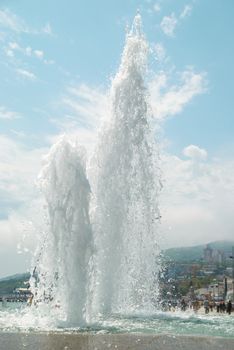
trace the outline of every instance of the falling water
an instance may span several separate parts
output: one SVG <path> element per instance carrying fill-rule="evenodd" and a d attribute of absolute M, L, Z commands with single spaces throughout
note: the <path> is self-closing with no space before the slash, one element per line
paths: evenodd
<path fill-rule="evenodd" d="M 36 306 L 46 303 L 50 305 L 50 311 L 57 307 L 61 310 L 65 317 L 66 325 L 77 325 L 82 326 L 85 322 L 85 309 L 88 284 L 87 282 L 90 259 L 93 253 L 92 236 L 92 232 L 89 217 L 89 207 L 90 187 L 86 175 L 84 150 L 76 145 L 71 144 L 64 136 L 52 148 L 45 161 L 45 164 L 39 177 L 39 184 L 45 196 L 48 208 L 49 220 L 49 229 L 46 234 L 38 266 L 36 268 L 37 276 L 38 281 L 35 281 L 34 291 Z"/>
<path fill-rule="evenodd" d="M 158 292 L 157 275 L 159 268 L 157 264 L 159 251 L 158 244 L 158 225 L 159 213 L 158 206 L 159 180 L 154 138 L 152 132 L 147 91 L 144 81 L 147 66 L 148 46 L 141 29 L 141 19 L 138 14 L 134 20 L 132 29 L 127 36 L 119 70 L 113 80 L 110 95 L 110 117 L 100 132 L 98 145 L 94 158 L 91 162 L 90 180 L 93 192 L 91 217 L 93 226 L 96 249 L 95 263 L 96 290 L 95 288 L 94 306 L 95 310 L 107 315 L 114 312 L 128 314 L 154 311 Z"/>
<path fill-rule="evenodd" d="M 49 230 L 45 237 L 34 280 L 34 292 L 37 305 L 46 303 L 59 308 L 67 325 L 82 325 L 87 321 L 95 321 L 98 315 L 107 316 L 114 313 L 129 314 L 150 313 L 154 312 L 158 292 L 157 275 L 159 270 L 158 261 L 159 250 L 158 245 L 158 224 L 159 214 L 158 207 L 159 177 L 154 138 L 151 127 L 151 117 L 147 99 L 147 91 L 144 81 L 147 64 L 148 46 L 141 29 L 141 17 L 136 15 L 132 29 L 127 36 L 119 71 L 113 80 L 109 96 L 110 106 L 110 115 L 99 134 L 99 139 L 96 149 L 89 162 L 89 170 L 87 179 L 83 150 L 64 137 L 52 147 L 40 176 L 39 182 L 48 206 Z"/>

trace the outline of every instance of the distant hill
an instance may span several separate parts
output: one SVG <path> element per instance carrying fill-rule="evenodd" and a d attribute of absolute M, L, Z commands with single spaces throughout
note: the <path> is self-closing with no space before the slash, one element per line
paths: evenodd
<path fill-rule="evenodd" d="M 23 274 L 18 274 L 0 279 L 0 296 L 11 294 L 15 288 L 25 288 L 26 286 L 25 282 L 29 281 L 30 275 L 29 273 L 25 273 Z"/>
<path fill-rule="evenodd" d="M 164 250 L 164 255 L 166 259 L 171 260 L 178 262 L 191 262 L 201 260 L 203 257 L 203 249 L 205 248 L 206 244 L 202 245 L 199 245 L 191 247 L 186 247 L 172 248 Z M 12 293 L 15 288 L 26 287 L 25 282 L 29 281 L 30 275 L 28 272 L 23 274 L 18 274 L 6 277 L 0 279 L 0 296 Z M 209 245 L 212 249 L 216 249 L 224 251 L 227 255 L 231 253 L 232 247 L 234 245 L 234 241 L 218 241 L 209 243 Z"/>
<path fill-rule="evenodd" d="M 202 259 L 203 255 L 203 250 L 206 246 L 206 244 L 202 245 L 201 245 L 190 247 L 182 247 L 166 249 L 164 252 L 165 258 L 171 259 L 171 260 L 179 262 L 188 261 L 196 261 Z M 232 246 L 234 246 L 234 241 L 215 241 L 217 242 L 213 242 L 209 243 L 209 246 L 213 249 L 221 250 L 225 252 L 227 254 L 231 253 L 232 249 Z"/>
<path fill-rule="evenodd" d="M 0 277 L 0 282 L 4 281 L 15 280 L 16 280 L 27 277 L 29 276 L 29 273 L 20 273 L 22 274 L 18 273 L 20 274 L 16 274 L 8 276 L 1 278 Z"/>

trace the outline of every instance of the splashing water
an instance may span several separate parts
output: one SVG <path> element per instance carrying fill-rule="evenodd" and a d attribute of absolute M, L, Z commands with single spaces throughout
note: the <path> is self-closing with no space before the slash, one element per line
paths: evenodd
<path fill-rule="evenodd" d="M 48 303 L 51 308 L 59 307 L 64 314 L 67 325 L 77 325 L 82 326 L 85 322 L 85 309 L 88 284 L 87 283 L 89 264 L 93 249 L 92 240 L 92 232 L 89 217 L 89 207 L 90 187 L 86 176 L 84 151 L 76 145 L 72 145 L 66 138 L 61 138 L 58 143 L 53 146 L 46 160 L 46 163 L 39 177 L 39 183 L 44 194 L 48 205 L 49 221 L 49 230 L 46 237 L 46 240 L 37 270 L 39 280 L 34 285 L 34 289 L 35 301 L 37 305 L 41 303 Z"/>
<path fill-rule="evenodd" d="M 138 14 L 134 21 L 132 30 L 127 36 L 119 71 L 113 81 L 110 96 L 110 117 L 99 136 L 99 142 L 94 158 L 91 162 L 90 180 L 94 194 L 92 204 L 93 211 L 91 215 L 97 252 L 95 258 L 95 266 L 96 288 L 94 294 L 94 307 L 96 311 L 107 315 L 114 312 L 129 314 L 143 312 L 152 312 L 155 308 L 158 289 L 156 276 L 158 271 L 157 258 L 159 254 L 157 228 L 157 223 L 159 216 L 158 205 L 159 179 L 154 140 L 150 124 L 150 116 L 148 111 L 147 92 L 144 83 L 148 51 L 148 46 L 141 31 L 141 19 Z"/>
<path fill-rule="evenodd" d="M 45 197 L 48 209 L 48 232 L 46 232 L 37 257 L 37 263 L 31 280 L 34 302 L 29 311 L 36 317 L 50 313 L 50 317 L 58 326 L 63 321 L 63 326 L 83 326 L 88 322 L 95 322 L 100 316 L 106 318 L 112 314 L 134 315 L 154 313 L 159 290 L 157 277 L 159 270 L 158 221 L 160 216 L 158 208 L 158 196 L 160 188 L 160 175 L 150 115 L 144 78 L 147 66 L 148 46 L 141 29 L 141 17 L 136 15 L 132 29 L 127 35 L 119 70 L 113 81 L 109 96 L 109 116 L 99 134 L 99 139 L 96 149 L 89 162 L 88 170 L 86 175 L 85 152 L 82 148 L 65 137 L 61 138 L 52 148 L 39 177 L 39 185 Z"/>

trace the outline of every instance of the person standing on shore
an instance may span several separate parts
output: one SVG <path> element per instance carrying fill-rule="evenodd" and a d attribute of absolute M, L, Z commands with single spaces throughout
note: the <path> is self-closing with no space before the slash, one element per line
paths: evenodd
<path fill-rule="evenodd" d="M 207 299 L 204 301 L 204 305 L 205 313 L 208 314 L 209 312 L 209 301 Z"/>
<path fill-rule="evenodd" d="M 232 310 L 232 303 L 230 299 L 227 304 L 227 306 L 226 310 L 229 315 L 231 314 Z"/>

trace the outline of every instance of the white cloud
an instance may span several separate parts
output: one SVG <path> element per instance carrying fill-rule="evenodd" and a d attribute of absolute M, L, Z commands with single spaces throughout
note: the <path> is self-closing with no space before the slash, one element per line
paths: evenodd
<path fill-rule="evenodd" d="M 160 24 L 160 26 L 162 30 L 164 33 L 165 34 L 170 37 L 174 37 L 176 27 L 186 18 L 191 15 L 192 11 L 192 6 L 187 4 L 188 5 L 185 5 L 183 10 L 182 11 L 179 16 L 176 16 L 174 13 L 170 13 L 172 14 L 168 16 L 164 16 Z"/>
<path fill-rule="evenodd" d="M 191 15 L 192 10 L 192 6 L 190 5 L 185 5 L 184 9 L 183 10 L 180 15 L 180 18 L 183 19 Z"/>
<path fill-rule="evenodd" d="M 5 49 L 6 54 L 9 56 L 14 56 L 14 51 L 17 51 L 26 56 L 30 56 L 34 55 L 36 57 L 40 59 L 43 59 L 44 57 L 44 52 L 41 50 L 37 49 L 33 50 L 32 47 L 29 46 L 25 47 L 20 46 L 17 42 L 9 42 L 7 47 Z"/>
<path fill-rule="evenodd" d="M 28 203 L 24 203 L 21 207 L 11 211 L 8 217 L 4 219 L 0 219 L 0 255 L 1 259 L 0 270 L 0 277 L 28 271 L 31 269 L 32 257 L 39 240 L 39 236 L 45 228 L 43 221 L 43 211 L 42 209 L 44 204 L 43 199 L 39 198 L 35 200 L 31 198 Z M 6 264 L 2 263 L 6 261 Z"/>
<path fill-rule="evenodd" d="M 14 42 L 10 42 L 9 44 L 9 48 L 13 50 L 17 50 L 18 49 L 19 51 L 20 47 L 18 44 L 19 43 Z"/>
<path fill-rule="evenodd" d="M 165 241 L 171 246 L 200 244 L 216 240 L 229 239 L 233 239 L 234 224 L 233 222 L 234 200 L 234 181 L 233 176 L 234 168 L 234 164 L 233 160 L 225 160 L 219 159 L 207 161 L 198 157 L 187 160 L 171 155 L 163 155 L 164 188 L 161 199 L 162 223 L 162 230 L 165 236 Z"/>
<path fill-rule="evenodd" d="M 55 64 L 55 60 L 45 58 L 45 54 L 43 50 L 39 49 L 34 49 L 30 46 L 25 47 L 21 46 L 16 42 L 9 42 L 3 49 L 6 55 L 12 59 L 12 58 L 17 57 L 16 53 L 18 53 L 27 57 L 36 58 L 40 60 L 42 62 L 47 65 L 50 65 Z M 36 76 L 32 73 L 24 70 L 20 69 L 19 68 L 18 73 L 32 80 L 35 80 Z M 14 66 L 18 64 L 18 61 L 14 60 L 14 62 L 13 60 Z"/>
<path fill-rule="evenodd" d="M 1 220 L 0 221 L 0 229 L 1 233 L 5 233 L 0 235 L 0 245 L 5 247 L 5 249 L 11 247 L 13 243 L 13 242 L 17 241 L 17 244 L 20 238 L 20 235 L 23 230 L 22 225 L 16 213 L 12 213 L 7 219 Z"/>
<path fill-rule="evenodd" d="M 0 219 L 0 258 L 1 262 L 0 267 L 0 277 L 7 276 L 31 270 L 32 258 L 36 247 L 39 240 L 39 236 L 45 227 L 41 224 L 43 221 L 43 201 L 39 200 L 33 200 L 28 203 L 28 206 L 22 207 L 16 211 L 11 212 L 7 219 Z"/>
<path fill-rule="evenodd" d="M 16 72 L 21 76 L 26 79 L 33 81 L 37 79 L 36 78 L 35 74 L 27 70 L 23 69 L 16 69 Z"/>
<path fill-rule="evenodd" d="M 158 44 L 155 44 L 153 48 L 156 58 L 156 60 L 158 60 L 160 62 L 164 61 L 166 57 L 166 51 L 164 47 L 161 43 L 156 43 Z"/>
<path fill-rule="evenodd" d="M 205 160 L 207 157 L 207 152 L 206 150 L 199 147 L 195 145 L 190 145 L 185 148 L 184 147 L 183 154 L 186 156 L 193 159 L 201 160 Z"/>
<path fill-rule="evenodd" d="M 150 100 L 153 111 L 157 118 L 160 119 L 180 113 L 187 104 L 192 100 L 194 96 L 204 93 L 206 90 L 206 83 L 205 74 L 201 73 L 196 73 L 190 69 L 181 73 L 180 78 L 180 82 L 176 85 L 172 85 L 170 86 L 168 82 L 169 78 L 164 72 L 161 73 L 151 82 L 149 87 L 150 91 Z"/>
<path fill-rule="evenodd" d="M 97 132 L 93 130 L 86 129 L 86 128 L 79 127 L 78 128 L 76 123 L 69 123 L 69 121 L 65 119 L 62 121 L 56 120 L 52 120 L 57 126 L 60 131 L 58 134 L 52 135 L 47 136 L 46 140 L 51 144 L 53 144 L 58 141 L 61 136 L 61 134 L 64 134 L 68 136 L 71 141 L 77 142 L 81 145 L 84 146 L 89 155 L 90 154 L 91 154 L 95 146 L 97 139 Z M 72 125 L 74 126 L 72 129 Z"/>
<path fill-rule="evenodd" d="M 51 118 L 51 122 L 55 124 L 61 133 L 66 133 L 72 136 L 77 135 L 82 143 L 88 148 L 95 142 L 97 129 L 101 124 L 102 120 L 109 117 L 110 109 L 108 102 L 108 97 L 107 92 L 96 88 L 91 88 L 84 84 L 77 86 L 68 87 L 66 93 L 58 107 L 62 113 L 62 117 Z M 182 111 L 189 102 L 197 95 L 205 92 L 206 83 L 204 74 L 194 72 L 190 69 L 185 71 L 180 74 L 180 81 L 176 84 L 169 85 L 169 77 L 164 73 L 159 74 L 149 85 L 150 98 L 150 102 L 154 116 L 159 120 L 164 120 L 167 116 L 172 116 Z M 56 135 L 49 138 L 53 140 L 57 138 Z"/>
<path fill-rule="evenodd" d="M 21 18 L 17 15 L 8 9 L 6 8 L 4 9 L 0 9 L 0 30 L 1 28 L 5 31 L 2 34 L 0 31 L 0 41 L 2 37 L 3 38 L 5 39 L 7 32 L 8 31 L 18 33 L 16 34 L 24 33 L 36 35 L 46 34 L 47 35 L 52 36 L 54 35 L 52 29 L 52 28 L 49 22 L 42 28 L 38 29 L 29 27 L 22 18 Z"/>
<path fill-rule="evenodd" d="M 27 29 L 25 24 L 24 21 L 9 10 L 7 9 L 2 9 L 4 10 L 0 10 L 0 27 L 1 27 L 17 32 L 27 32 Z"/>
<path fill-rule="evenodd" d="M 161 11 L 161 7 L 159 3 L 155 3 L 153 7 L 154 11 L 156 12 L 160 12 Z"/>
<path fill-rule="evenodd" d="M 5 107 L 4 106 L 0 106 L 0 119 L 11 120 L 20 118 L 22 116 L 19 113 L 9 110 Z"/>
<path fill-rule="evenodd" d="M 106 92 L 96 88 L 92 88 L 84 84 L 77 86 L 72 86 L 68 87 L 59 107 L 63 112 L 63 116 L 59 118 L 52 118 L 51 122 L 55 124 L 59 130 L 60 134 L 64 133 L 68 134 L 72 138 L 77 138 L 80 144 L 82 144 L 90 151 L 93 147 L 95 143 L 97 134 L 97 130 L 100 125 L 102 120 L 107 117 L 109 112 L 108 101 Z M 57 140 L 58 135 L 48 137 L 53 142 Z"/>
<path fill-rule="evenodd" d="M 42 59 L 44 56 L 44 52 L 41 50 L 34 50 L 34 53 L 37 58 Z"/>
<path fill-rule="evenodd" d="M 14 57 L 15 53 L 15 51 L 21 51 L 21 47 L 17 44 L 19 43 L 14 42 L 10 42 L 9 41 L 8 46 L 4 47 L 4 51 L 7 56 L 10 57 Z"/>
<path fill-rule="evenodd" d="M 13 56 L 14 58 L 14 51 L 9 49 L 7 49 L 6 48 L 5 53 L 7 56 L 12 58 Z"/>
<path fill-rule="evenodd" d="M 168 36 L 172 37 L 174 36 L 174 32 L 176 27 L 178 23 L 178 21 L 174 13 L 173 13 L 169 16 L 164 16 L 160 24 L 160 26 L 163 32 Z"/>
<path fill-rule="evenodd" d="M 41 161 L 42 155 L 48 151 L 42 148 L 36 149 L 28 149 L 22 144 L 4 135 L 0 135 L 0 233 L 0 255 L 1 259 L 0 270 L 0 275 L 6 274 L 11 274 L 25 270 L 30 267 L 30 263 L 26 261 L 26 256 L 17 256 L 17 246 L 22 240 L 25 235 L 32 233 L 32 227 L 28 228 L 28 222 L 31 220 L 35 221 L 37 217 L 32 211 L 39 197 L 39 193 L 36 189 L 35 184 L 35 180 L 41 166 Z M 6 267 L 3 263 L 6 258 L 10 260 Z M 32 243 L 28 238 L 27 245 Z M 35 236 L 32 240 L 35 241 Z"/>
<path fill-rule="evenodd" d="M 47 23 L 42 29 L 42 33 L 48 34 L 49 35 L 53 35 L 52 27 L 51 27 L 50 23 Z"/>
<path fill-rule="evenodd" d="M 10 200 L 17 201 L 23 201 L 27 199 L 31 196 L 33 196 L 33 189 L 35 177 L 39 170 L 40 166 L 40 161 L 42 153 L 45 152 L 45 148 L 34 149 L 32 150 L 26 148 L 23 144 L 16 141 L 4 135 L 0 135 L 0 191 L 5 194 L 4 197 L 6 197 Z M 0 201 L 4 198 L 1 196 Z"/>
<path fill-rule="evenodd" d="M 34 207 L 36 212 L 39 212 L 37 203 L 40 197 L 35 185 L 35 181 L 41 167 L 41 162 L 42 156 L 49 151 L 45 148 L 29 149 L 19 142 L 14 139 L 0 134 L 0 223 L 0 255 L 2 260 L 4 255 L 11 256 L 12 261 L 8 265 L 6 269 L 1 259 L 0 274 L 14 273 L 20 271 L 24 271 L 26 267 L 25 257 L 18 257 L 16 253 L 16 245 L 21 241 L 23 236 L 28 232 L 28 235 L 32 230 L 31 226 L 29 231 L 27 227 L 29 221 L 37 220 L 37 213 L 33 212 Z"/>
<path fill-rule="evenodd" d="M 22 49 L 23 53 L 25 53 L 26 56 L 31 56 L 32 55 L 32 51 L 33 51 L 31 47 L 29 46 L 24 49 Z"/>
<path fill-rule="evenodd" d="M 69 87 L 67 91 L 68 91 L 68 96 L 64 97 L 63 102 L 75 115 L 78 120 L 79 120 L 80 124 L 87 126 L 89 128 L 95 128 L 100 122 L 103 117 L 105 117 L 108 112 L 108 101 L 106 93 L 98 89 L 91 88 L 84 84 L 77 87 Z"/>
<path fill-rule="evenodd" d="M 25 272 L 30 265 L 25 263 L 25 256 L 21 255 L 20 257 L 17 253 L 17 246 L 21 239 L 23 230 L 22 223 L 18 215 L 14 213 L 8 219 L 0 220 L 0 254 L 1 258 L 0 273 L 0 277 L 9 275 L 14 274 L 20 272 Z"/>
<path fill-rule="evenodd" d="M 26 136 L 26 134 L 22 131 L 11 129 L 11 131 L 10 129 L 11 133 L 20 138 L 25 138 Z"/>
<path fill-rule="evenodd" d="M 49 59 L 44 59 L 43 62 L 48 65 L 52 65 L 55 64 L 55 61 L 51 59 L 47 60 Z"/>

